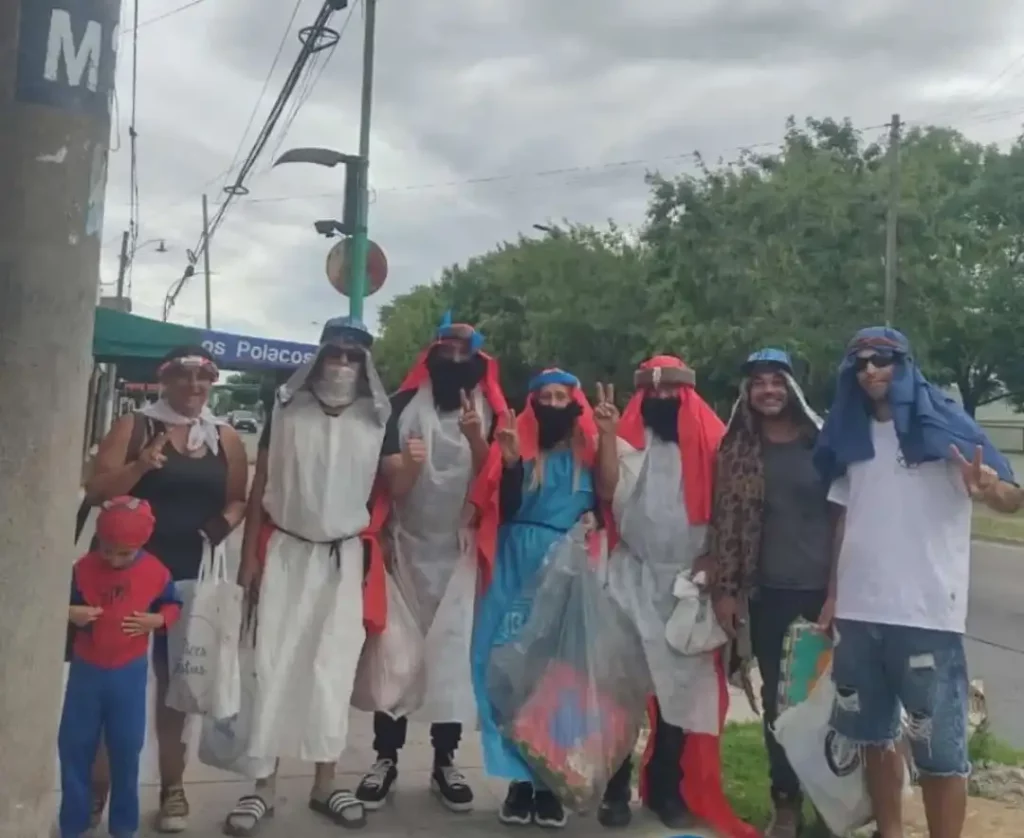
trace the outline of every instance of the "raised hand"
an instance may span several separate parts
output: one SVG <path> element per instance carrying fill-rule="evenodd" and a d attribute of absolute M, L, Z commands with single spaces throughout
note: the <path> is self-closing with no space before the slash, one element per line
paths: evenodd
<path fill-rule="evenodd" d="M 600 433 L 614 435 L 620 418 L 620 414 L 614 402 L 615 398 L 614 384 L 603 384 L 599 382 L 597 386 L 596 397 L 596 405 L 594 409 L 594 418 Z"/>
<path fill-rule="evenodd" d="M 999 483 L 998 474 L 990 467 L 983 463 L 983 450 L 982 446 L 977 446 L 972 460 L 967 460 L 957 446 L 950 445 L 951 457 L 960 468 L 966 490 L 971 497 L 975 499 L 981 498 Z"/>
<path fill-rule="evenodd" d="M 167 432 L 165 431 L 156 435 L 146 447 L 141 452 L 139 456 L 139 462 L 146 471 L 157 470 L 162 468 L 167 460 L 167 456 L 163 453 L 169 438 Z"/>
<path fill-rule="evenodd" d="M 506 465 L 514 465 L 520 458 L 520 448 L 515 411 L 509 410 L 505 413 L 501 426 L 496 430 L 495 437 L 503 460 Z"/>
<path fill-rule="evenodd" d="M 84 605 L 75 605 L 69 607 L 69 621 L 79 628 L 84 628 L 92 623 L 101 616 L 103 612 L 103 608 Z"/>
<path fill-rule="evenodd" d="M 472 440 L 479 439 L 482 435 L 482 420 L 466 390 L 460 390 L 461 409 L 459 420 L 459 426 L 463 434 L 467 439 Z"/>
<path fill-rule="evenodd" d="M 406 443 L 404 453 L 407 463 L 417 467 L 421 466 L 425 462 L 427 455 L 426 445 L 422 437 L 416 433 L 411 433 L 406 439 Z"/>

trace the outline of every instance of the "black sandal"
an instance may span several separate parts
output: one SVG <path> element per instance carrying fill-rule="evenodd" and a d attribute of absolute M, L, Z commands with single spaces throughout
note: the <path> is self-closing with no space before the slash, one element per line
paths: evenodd
<path fill-rule="evenodd" d="M 350 790 L 335 790 L 329 794 L 325 800 L 319 800 L 312 797 L 309 801 L 309 808 L 313 811 L 326 817 L 339 826 L 351 829 L 363 828 L 366 824 L 367 820 L 364 806 Z M 356 813 L 357 811 L 359 816 L 353 817 Z"/>
<path fill-rule="evenodd" d="M 242 796 L 228 814 L 223 825 L 223 834 L 237 838 L 255 835 L 265 818 L 272 817 L 274 813 L 274 807 L 270 805 L 258 794 Z M 244 824 L 237 821 L 248 821 Z"/>

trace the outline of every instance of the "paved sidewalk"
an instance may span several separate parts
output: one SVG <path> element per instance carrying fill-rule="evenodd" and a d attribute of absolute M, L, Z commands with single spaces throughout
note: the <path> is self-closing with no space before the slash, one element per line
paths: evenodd
<path fill-rule="evenodd" d="M 410 724 L 408 742 L 400 757 L 401 774 L 393 797 L 383 809 L 370 815 L 368 827 L 355 833 L 371 838 L 404 838 L 408 836 L 437 836 L 441 838 L 472 838 L 508 831 L 512 835 L 524 832 L 522 828 L 513 829 L 500 825 L 495 816 L 508 786 L 484 777 L 478 739 L 473 733 L 465 737 L 457 761 L 477 795 L 473 814 L 451 814 L 429 792 L 429 778 L 432 754 L 428 725 Z M 344 831 L 307 810 L 312 768 L 298 763 L 285 763 L 280 773 L 276 816 L 266 821 L 259 835 L 270 838 L 315 838 Z M 218 836 L 223 818 L 238 796 L 251 790 L 251 782 L 192 762 L 187 778 L 187 791 L 193 813 L 188 835 Z M 352 711 L 350 745 L 339 764 L 339 783 L 353 788 L 374 759 L 372 748 L 372 717 L 368 714 Z M 698 827 L 680 831 L 669 830 L 637 806 L 633 825 L 626 834 L 649 838 L 667 838 L 680 835 L 714 838 L 714 834 Z M 591 836 L 604 831 L 593 818 L 572 817 L 568 827 L 560 832 L 570 838 Z M 148 784 L 143 787 L 144 836 L 156 836 L 151 824 L 158 797 L 157 786 Z M 542 831 L 529 827 L 525 832 L 536 835 Z"/>

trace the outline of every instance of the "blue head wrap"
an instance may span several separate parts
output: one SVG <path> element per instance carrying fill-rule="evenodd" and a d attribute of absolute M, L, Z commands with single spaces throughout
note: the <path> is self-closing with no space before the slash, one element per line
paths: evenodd
<path fill-rule="evenodd" d="M 888 398 L 903 457 L 909 465 L 949 459 L 951 446 L 955 445 L 967 460 L 973 459 L 977 447 L 982 446 L 984 462 L 1006 482 L 1014 482 L 1012 469 L 1006 457 L 993 446 L 977 423 L 965 413 L 962 407 L 926 379 L 912 358 L 909 342 L 902 333 L 888 327 L 871 327 L 858 332 L 848 346 L 846 354 L 840 366 L 835 397 L 814 451 L 814 463 L 825 480 L 832 481 L 845 474 L 849 465 L 871 459 L 875 454 L 871 437 L 871 415 L 856 377 L 855 363 L 859 352 L 869 349 L 895 354 L 896 358 Z"/>
<path fill-rule="evenodd" d="M 484 341 L 483 335 L 473 327 L 466 324 L 453 323 L 453 318 L 451 310 L 447 310 L 444 315 L 438 327 L 436 334 L 436 340 L 449 339 L 462 339 L 468 342 L 471 353 L 476 354 L 482 349 Z"/>
<path fill-rule="evenodd" d="M 528 390 L 532 393 L 546 386 L 554 384 L 572 387 L 580 387 L 580 381 L 572 374 L 558 368 L 551 368 L 542 371 L 536 375 L 529 381 Z"/>
<path fill-rule="evenodd" d="M 744 375 L 749 375 L 755 366 L 768 364 L 780 367 L 789 374 L 793 376 L 793 365 L 789 354 L 783 350 L 775 348 L 763 348 L 750 354 L 740 369 Z"/>
<path fill-rule="evenodd" d="M 362 321 L 349 316 L 331 318 L 324 324 L 320 339 L 320 346 L 335 345 L 345 343 L 354 344 L 368 349 L 372 346 L 374 338 Z"/>

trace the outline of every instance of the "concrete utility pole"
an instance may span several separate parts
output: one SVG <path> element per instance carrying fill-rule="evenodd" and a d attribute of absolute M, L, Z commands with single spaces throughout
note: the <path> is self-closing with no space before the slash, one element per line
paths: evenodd
<path fill-rule="evenodd" d="M 367 268 L 369 252 L 368 221 L 369 194 L 368 175 L 375 46 L 376 0 L 364 0 L 365 25 L 364 32 L 360 127 L 358 155 L 362 164 L 357 169 L 360 176 L 356 205 L 355 229 L 352 236 L 349 269 L 351 273 L 348 285 L 350 302 L 350 316 L 363 320 L 363 310 L 367 287 Z"/>
<path fill-rule="evenodd" d="M 127 269 L 129 262 L 129 255 L 128 251 L 130 234 L 126 229 L 122 235 L 116 290 L 116 296 L 118 300 L 122 300 L 124 296 L 124 286 Z"/>
<path fill-rule="evenodd" d="M 890 126 L 887 160 L 890 180 L 887 207 L 884 310 L 885 324 L 891 327 L 894 317 L 898 260 L 897 245 L 898 218 L 900 198 L 900 162 L 899 158 L 901 125 L 900 114 L 893 114 Z"/>
<path fill-rule="evenodd" d="M 212 329 L 211 283 L 209 218 L 208 209 L 208 196 L 203 193 L 202 200 L 203 243 L 204 277 L 205 281 L 205 325 L 207 330 Z"/>
<path fill-rule="evenodd" d="M 74 518 L 78 494 L 86 392 L 97 289 L 120 0 L 68 3 L 61 0 L 0 0 L 0 813 L 0 838 L 41 838 L 50 834 L 55 811 L 55 759 Z"/>

